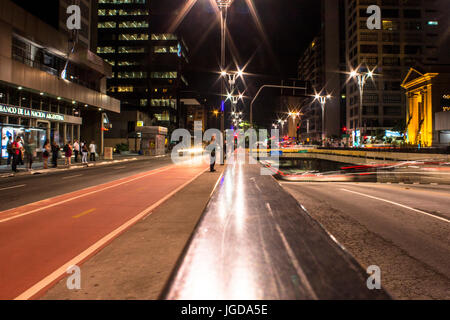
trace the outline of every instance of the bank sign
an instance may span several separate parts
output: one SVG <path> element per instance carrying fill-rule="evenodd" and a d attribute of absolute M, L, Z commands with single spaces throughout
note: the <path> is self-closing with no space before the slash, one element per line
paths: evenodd
<path fill-rule="evenodd" d="M 8 105 L 4 104 L 0 104 L 0 113 L 8 115 L 13 115 L 22 117 L 26 117 L 40 119 L 58 121 L 64 121 L 65 119 L 64 115 L 52 113 L 44 111 L 36 110 Z"/>

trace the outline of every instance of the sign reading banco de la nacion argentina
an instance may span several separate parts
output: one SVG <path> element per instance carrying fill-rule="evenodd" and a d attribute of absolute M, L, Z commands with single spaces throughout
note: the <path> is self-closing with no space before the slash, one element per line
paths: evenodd
<path fill-rule="evenodd" d="M 4 104 L 0 104 L 0 113 L 8 115 L 13 115 L 23 117 L 27 117 L 32 118 L 49 120 L 58 121 L 65 121 L 65 116 L 61 114 L 58 114 L 39 110 L 35 110 L 31 109 L 8 105 Z"/>

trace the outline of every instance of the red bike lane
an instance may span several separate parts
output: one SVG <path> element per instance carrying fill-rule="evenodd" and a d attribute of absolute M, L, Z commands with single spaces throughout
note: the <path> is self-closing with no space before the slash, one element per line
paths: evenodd
<path fill-rule="evenodd" d="M 63 276 L 69 265 L 79 265 L 97 252 L 130 226 L 149 214 L 158 206 L 205 171 L 205 166 L 171 166 L 163 168 L 52 198 L 9 210 L 0 213 L 0 299 L 27 299 L 37 297 Z"/>

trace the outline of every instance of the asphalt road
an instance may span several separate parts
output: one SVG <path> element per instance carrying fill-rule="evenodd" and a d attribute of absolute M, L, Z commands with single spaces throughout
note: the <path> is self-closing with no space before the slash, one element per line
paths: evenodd
<path fill-rule="evenodd" d="M 27 299 L 37 297 L 64 275 L 70 266 L 81 264 L 103 248 L 119 235 L 150 214 L 163 203 L 202 174 L 208 166 L 202 163 L 184 163 L 176 166 L 167 159 L 130 163 L 120 166 L 112 166 L 81 170 L 73 170 L 45 175 L 41 177 L 21 177 L 14 181 L 18 187 L 2 190 L 10 193 L 12 209 L 0 211 L 0 259 L 0 299 Z"/>
<path fill-rule="evenodd" d="M 6 210 L 59 195 L 104 183 L 165 166 L 172 163 L 170 157 L 167 156 L 162 158 L 156 158 L 148 160 L 142 160 L 99 166 L 57 171 L 46 174 L 28 175 L 5 178 L 0 178 L 0 211 Z"/>
<path fill-rule="evenodd" d="M 405 299 L 450 299 L 450 186 L 441 185 L 413 185 L 366 183 L 301 183 L 283 182 L 282 186 L 294 196 L 314 218 L 315 218 L 365 267 L 375 264 L 381 268 L 382 276 L 382 284 L 394 298 Z"/>

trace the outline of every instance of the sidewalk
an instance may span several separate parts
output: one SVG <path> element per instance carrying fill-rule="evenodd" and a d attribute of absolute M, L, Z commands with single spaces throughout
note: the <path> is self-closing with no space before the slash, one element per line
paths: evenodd
<path fill-rule="evenodd" d="M 89 161 L 87 165 L 81 163 L 81 157 L 79 162 L 75 163 L 72 157 L 72 164 L 70 168 L 64 164 L 64 159 L 58 159 L 58 167 L 53 169 L 50 158 L 49 160 L 49 169 L 43 169 L 43 162 L 37 162 L 33 163 L 31 171 L 27 171 L 26 166 L 22 165 L 18 166 L 17 168 L 19 172 L 16 173 L 12 172 L 11 165 L 4 164 L 0 165 L 0 178 L 19 176 L 25 175 L 42 174 L 57 172 L 63 170 L 67 170 L 78 169 L 84 167 L 90 167 L 97 166 L 114 164 L 123 162 L 127 162 L 141 160 L 145 160 L 162 157 L 164 156 L 144 156 L 136 154 L 132 154 L 122 155 L 118 154 L 113 156 L 113 160 L 105 160 L 100 157 L 95 162 Z"/>
<path fill-rule="evenodd" d="M 95 255 L 81 265 L 81 290 L 68 290 L 66 285 L 67 277 L 63 277 L 57 284 L 43 295 L 39 299 L 48 300 L 98 300 L 111 299 L 138 300 L 157 299 L 184 249 L 212 194 L 225 167 L 217 166 L 215 173 L 205 172 L 156 208 L 152 212 L 114 240 Z M 149 186 L 150 189 L 155 190 L 155 186 Z"/>

